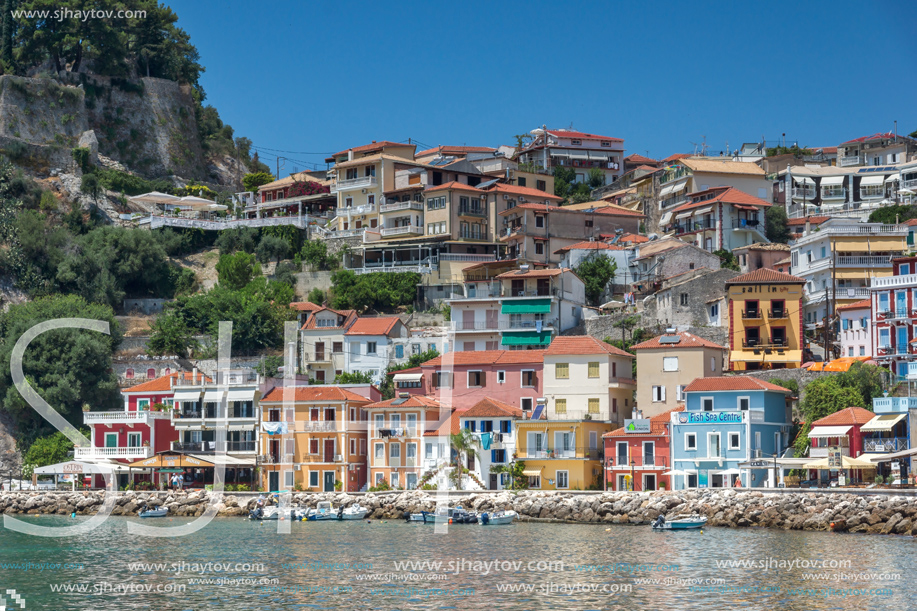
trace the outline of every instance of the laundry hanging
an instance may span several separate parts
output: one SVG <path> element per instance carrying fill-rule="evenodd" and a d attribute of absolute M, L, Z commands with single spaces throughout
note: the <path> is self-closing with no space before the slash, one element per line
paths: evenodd
<path fill-rule="evenodd" d="M 482 448 L 485 450 L 489 450 L 491 445 L 492 437 L 492 433 L 483 433 L 481 436 Z"/>

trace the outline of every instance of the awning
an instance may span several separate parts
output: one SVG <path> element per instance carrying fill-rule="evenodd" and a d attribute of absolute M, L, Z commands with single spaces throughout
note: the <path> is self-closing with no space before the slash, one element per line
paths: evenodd
<path fill-rule="evenodd" d="M 523 471 L 523 475 L 530 477 L 536 477 L 541 475 L 541 470 L 539 469 L 524 469 Z"/>
<path fill-rule="evenodd" d="M 228 401 L 254 401 L 255 392 L 254 388 L 249 390 L 230 390 L 227 397 Z"/>
<path fill-rule="evenodd" d="M 567 151 L 556 149 L 550 149 L 550 153 L 549 151 L 550 156 L 555 157 L 569 157 L 570 153 Z"/>
<path fill-rule="evenodd" d="M 693 213 L 692 211 L 688 211 L 676 215 L 675 218 L 677 220 L 683 219 L 691 216 Z"/>
<path fill-rule="evenodd" d="M 842 185 L 846 176 L 829 176 L 821 179 L 820 184 L 822 187 L 827 186 L 833 186 Z"/>
<path fill-rule="evenodd" d="M 204 392 L 203 401 L 205 403 L 221 403 L 224 391 L 212 390 Z"/>
<path fill-rule="evenodd" d="M 394 382 L 420 382 L 423 378 L 423 373 L 407 373 L 403 374 L 395 374 L 393 378 L 394 378 Z"/>
<path fill-rule="evenodd" d="M 660 192 L 660 197 L 664 197 L 672 193 L 674 185 L 668 185 L 670 186 L 663 187 L 661 191 Z"/>
<path fill-rule="evenodd" d="M 672 191 L 674 193 L 676 193 L 686 189 L 687 184 L 687 180 L 677 184 L 673 186 Z"/>
<path fill-rule="evenodd" d="M 705 214 L 711 212 L 713 209 L 712 205 L 708 207 L 702 208 L 694 211 L 694 214 Z"/>
<path fill-rule="evenodd" d="M 848 432 L 852 427 L 852 425 L 843 425 L 839 426 L 816 426 L 809 432 L 808 437 L 811 438 L 829 438 L 846 436 Z"/>
<path fill-rule="evenodd" d="M 203 461 L 210 461 L 214 464 L 208 466 L 222 465 L 225 466 L 250 466 L 254 467 L 256 464 L 254 457 L 240 456 L 229 454 L 215 454 L 213 455 L 190 455 L 190 457 Z"/>
<path fill-rule="evenodd" d="M 884 182 L 884 177 L 880 175 L 875 176 L 869 176 L 861 178 L 860 186 L 869 186 L 882 185 Z"/>
<path fill-rule="evenodd" d="M 815 183 L 813 179 L 809 177 L 795 176 L 794 175 L 793 180 L 799 183 L 807 185 L 814 185 Z"/>
<path fill-rule="evenodd" d="M 94 462 L 84 461 L 67 461 L 60 463 L 40 467 L 36 467 L 32 472 L 42 475 L 67 474 L 80 473 L 84 474 L 89 473 L 96 473 L 103 474 L 109 471 L 124 472 L 129 470 L 128 466 L 118 463 L 103 461 Z"/>
<path fill-rule="evenodd" d="M 847 456 L 841 456 L 842 465 L 839 467 L 831 467 L 827 457 L 803 465 L 803 469 L 828 470 L 851 469 L 875 469 L 875 464 L 860 458 L 854 458 Z"/>
<path fill-rule="evenodd" d="M 868 422 L 860 427 L 860 431 L 891 431 L 898 422 L 905 418 L 908 414 L 902 413 L 900 414 L 896 414 L 878 415 Z"/>
<path fill-rule="evenodd" d="M 509 346 L 548 346 L 551 342 L 552 335 L 548 332 L 527 331 L 519 333 L 514 333 L 504 332 L 500 345 Z"/>
<path fill-rule="evenodd" d="M 609 157 L 608 153 L 597 152 L 593 151 L 587 151 L 589 158 L 593 160 L 608 161 Z"/>
<path fill-rule="evenodd" d="M 213 463 L 206 459 L 194 456 L 177 453 L 161 453 L 149 458 L 134 462 L 127 466 L 134 468 L 193 468 L 212 467 Z"/>
<path fill-rule="evenodd" d="M 898 180 L 900 180 L 900 174 L 894 174 L 886 178 L 884 182 L 890 182 Z"/>
<path fill-rule="evenodd" d="M 901 451 L 895 453 L 873 456 L 868 458 L 873 462 L 884 462 L 912 456 L 917 454 L 917 448 L 912 448 L 912 449 Z"/>
<path fill-rule="evenodd" d="M 664 213 L 660 221 L 660 225 L 664 226 L 670 222 L 673 213 L 671 211 L 669 212 Z"/>
<path fill-rule="evenodd" d="M 201 390 L 197 390 L 195 391 L 181 391 L 174 393 L 173 397 L 174 401 L 189 402 L 196 402 L 200 400 L 201 396 Z"/>
<path fill-rule="evenodd" d="M 504 301 L 501 310 L 502 314 L 525 314 L 529 313 L 534 314 L 546 314 L 551 312 L 551 298 L 545 299 L 522 299 L 510 301 Z"/>
<path fill-rule="evenodd" d="M 573 159 L 588 160 L 589 156 L 588 157 L 588 152 L 584 151 L 580 152 L 581 151 L 571 151 L 568 156 Z"/>

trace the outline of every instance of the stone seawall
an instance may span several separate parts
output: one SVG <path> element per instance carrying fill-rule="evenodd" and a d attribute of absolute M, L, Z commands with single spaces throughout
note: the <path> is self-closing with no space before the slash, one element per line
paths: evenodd
<path fill-rule="evenodd" d="M 479 511 L 513 509 L 525 521 L 616 524 L 649 524 L 660 514 L 697 513 L 708 517 L 708 526 L 735 527 L 763 527 L 790 530 L 828 530 L 917 536 L 917 497 L 894 494 L 823 493 L 794 491 L 771 492 L 722 490 L 687 490 L 689 491 L 564 493 L 537 491 L 470 493 L 448 493 L 449 504 Z M 294 493 L 293 503 L 302 507 L 314 507 L 321 500 L 347 505 L 357 502 L 371 510 L 367 517 L 374 519 L 399 519 L 404 512 L 433 511 L 436 505 L 436 494 L 423 491 L 355 494 L 339 493 Z M 0 513 L 93 515 L 102 503 L 105 492 L 14 492 L 0 494 Z M 151 505 L 166 505 L 170 510 L 170 516 L 202 516 L 211 494 L 199 491 L 189 493 L 143 492 L 120 492 L 112 515 L 135 515 L 145 500 Z M 256 503 L 257 493 L 226 493 L 216 505 L 220 517 L 245 516 Z"/>

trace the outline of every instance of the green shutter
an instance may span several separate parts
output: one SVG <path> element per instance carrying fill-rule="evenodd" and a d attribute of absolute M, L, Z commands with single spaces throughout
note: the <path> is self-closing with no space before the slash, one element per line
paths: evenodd
<path fill-rule="evenodd" d="M 503 302 L 501 310 L 503 314 L 546 314 L 551 312 L 551 298 L 545 299 L 521 299 Z"/>

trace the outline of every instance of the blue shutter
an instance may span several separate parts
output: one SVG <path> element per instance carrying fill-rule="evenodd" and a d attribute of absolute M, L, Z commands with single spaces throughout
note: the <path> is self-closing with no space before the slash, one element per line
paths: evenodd
<path fill-rule="evenodd" d="M 843 330 L 848 330 L 848 327 L 849 323 L 848 319 L 843 319 Z"/>
<path fill-rule="evenodd" d="M 496 450 L 491 450 L 491 463 L 495 463 L 498 462 L 496 458 Z"/>
<path fill-rule="evenodd" d="M 465 429 L 471 430 L 471 421 L 465 421 L 464 426 Z"/>
<path fill-rule="evenodd" d="M 399 344 L 400 345 L 396 345 L 396 358 L 403 358 L 404 354 L 404 346 Z"/>
<path fill-rule="evenodd" d="M 471 432 L 476 432 L 476 421 L 469 421 L 471 426 L 470 428 Z"/>

